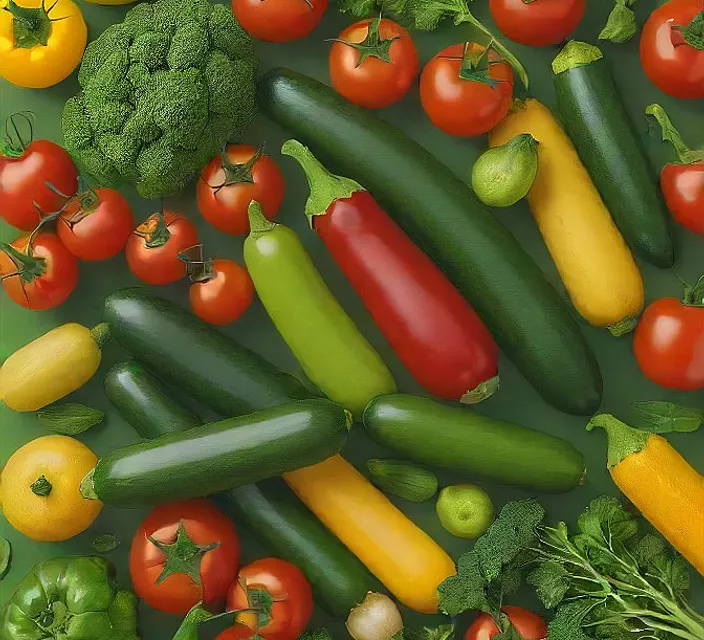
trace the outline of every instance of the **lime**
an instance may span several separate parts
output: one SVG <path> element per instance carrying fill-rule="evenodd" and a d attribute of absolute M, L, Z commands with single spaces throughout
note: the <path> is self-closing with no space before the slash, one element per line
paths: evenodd
<path fill-rule="evenodd" d="M 478 538 L 485 532 L 493 521 L 495 516 L 494 506 L 488 494 L 478 486 L 470 484 L 459 484 L 445 487 L 440 493 L 436 505 L 436 510 L 442 526 L 449 532 L 458 537 L 472 539 Z"/>

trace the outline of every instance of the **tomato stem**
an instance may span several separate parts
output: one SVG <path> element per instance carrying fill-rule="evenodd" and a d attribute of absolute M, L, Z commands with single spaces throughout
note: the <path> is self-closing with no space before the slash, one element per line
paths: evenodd
<path fill-rule="evenodd" d="M 683 299 L 683 303 L 687 306 L 704 307 L 704 276 L 703 274 L 693 286 L 687 285 L 685 284 Z"/>
<path fill-rule="evenodd" d="M 650 116 L 655 119 L 661 130 L 662 134 L 662 141 L 671 143 L 678 157 L 680 163 L 685 164 L 691 164 L 700 161 L 704 161 L 704 150 L 692 150 L 686 145 L 677 129 L 675 128 L 663 107 L 658 104 L 651 104 L 645 109 L 646 116 Z"/>
<path fill-rule="evenodd" d="M 672 28 L 672 42 L 674 46 L 688 45 L 698 50 L 704 50 L 704 10 L 694 16 L 689 25 L 674 25 Z"/>
<path fill-rule="evenodd" d="M 226 175 L 221 185 L 208 185 L 213 189 L 216 194 L 225 187 L 243 183 L 254 184 L 253 173 L 253 168 L 259 160 L 263 152 L 264 147 L 263 145 L 258 148 L 253 156 L 246 163 L 234 163 L 230 161 L 227 151 L 229 150 L 227 146 L 221 151 L 221 167 Z"/>
<path fill-rule="evenodd" d="M 45 476 L 42 475 L 30 485 L 30 488 L 35 495 L 42 497 L 47 497 L 52 493 L 53 486 Z"/>
<path fill-rule="evenodd" d="M 4 131 L 5 131 L 5 141 L 1 144 L 0 150 L 5 157 L 18 158 L 22 156 L 33 139 L 33 121 L 34 113 L 27 111 L 14 113 L 6 119 Z M 29 129 L 28 142 L 26 142 L 15 120 L 16 117 L 21 117 L 26 123 Z M 14 137 L 11 133 L 14 132 Z"/>
<path fill-rule="evenodd" d="M 13 262 L 18 270 L 15 273 L 2 275 L 2 279 L 12 276 L 19 276 L 23 282 L 31 282 L 45 273 L 46 269 L 45 259 L 31 256 L 31 240 L 27 246 L 27 253 L 20 251 L 8 243 L 0 243 L 0 248 Z"/>
<path fill-rule="evenodd" d="M 145 239 L 147 248 L 157 248 L 166 244 L 171 236 L 165 217 L 164 211 L 162 210 L 148 217 L 135 231 L 135 234 Z"/>
<path fill-rule="evenodd" d="M 213 279 L 214 275 L 213 262 L 211 259 L 205 260 L 203 256 L 203 245 L 199 244 L 188 248 L 178 253 L 178 258 L 186 264 L 187 274 L 191 282 L 196 283 L 203 283 Z"/>
<path fill-rule="evenodd" d="M 329 42 L 337 42 L 353 48 L 359 52 L 359 57 L 355 67 L 358 68 L 370 57 L 376 58 L 388 64 L 392 63 L 390 49 L 394 41 L 401 39 L 399 35 L 392 38 L 382 39 L 379 32 L 382 17 L 380 13 L 378 17 L 370 21 L 366 38 L 361 43 L 354 43 L 338 38 L 334 38 L 325 40 Z"/>

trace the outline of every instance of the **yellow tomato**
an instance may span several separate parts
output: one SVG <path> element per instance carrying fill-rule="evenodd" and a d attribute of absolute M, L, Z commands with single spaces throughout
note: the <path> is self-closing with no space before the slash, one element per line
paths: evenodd
<path fill-rule="evenodd" d="M 59 83 L 70 75 L 80 63 L 87 43 L 87 28 L 79 7 L 71 0 L 0 0 L 0 75 L 15 85 L 28 88 L 46 88 Z"/>
<path fill-rule="evenodd" d="M 86 446 L 79 441 L 66 436 L 52 435 L 33 440 L 16 451 L 6 464 L 0 476 L 0 504 L 6 518 L 14 528 L 33 540 L 54 542 L 66 540 L 89 528 L 102 510 L 102 502 L 84 499 L 79 492 L 81 480 L 98 462 L 97 456 Z"/>

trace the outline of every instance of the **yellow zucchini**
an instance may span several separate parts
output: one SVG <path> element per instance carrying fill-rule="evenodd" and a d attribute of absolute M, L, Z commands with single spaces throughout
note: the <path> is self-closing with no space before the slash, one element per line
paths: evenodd
<path fill-rule="evenodd" d="M 519 134 L 530 133 L 538 142 L 539 167 L 535 181 L 528 195 L 530 209 L 576 309 L 591 325 L 608 328 L 615 335 L 622 335 L 634 329 L 644 305 L 644 289 L 643 280 L 630 250 L 617 227 L 570 140 L 547 107 L 536 100 L 531 99 L 519 104 L 490 135 L 491 147 L 503 145 Z"/>
<path fill-rule="evenodd" d="M 284 479 L 297 495 L 322 522 L 389 590 L 400 602 L 419 612 L 428 614 L 437 612 L 438 604 L 437 587 L 448 577 L 456 573 L 455 564 L 448 554 L 434 541 L 411 521 L 360 473 L 339 455 L 321 463 L 285 474 Z"/>

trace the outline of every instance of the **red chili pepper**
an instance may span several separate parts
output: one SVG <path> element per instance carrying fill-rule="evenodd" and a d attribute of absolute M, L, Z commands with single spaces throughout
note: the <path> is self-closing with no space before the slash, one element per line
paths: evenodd
<path fill-rule="evenodd" d="M 411 240 L 377 203 L 371 194 L 354 181 L 333 175 L 325 169 L 306 147 L 291 139 L 282 148 L 283 153 L 296 159 L 305 171 L 312 192 L 305 208 L 311 224 L 355 289 L 382 332 L 407 369 L 426 390 L 442 398 L 472 403 L 479 402 L 498 389 L 498 349 L 490 333 L 476 313 L 435 264 Z"/>

